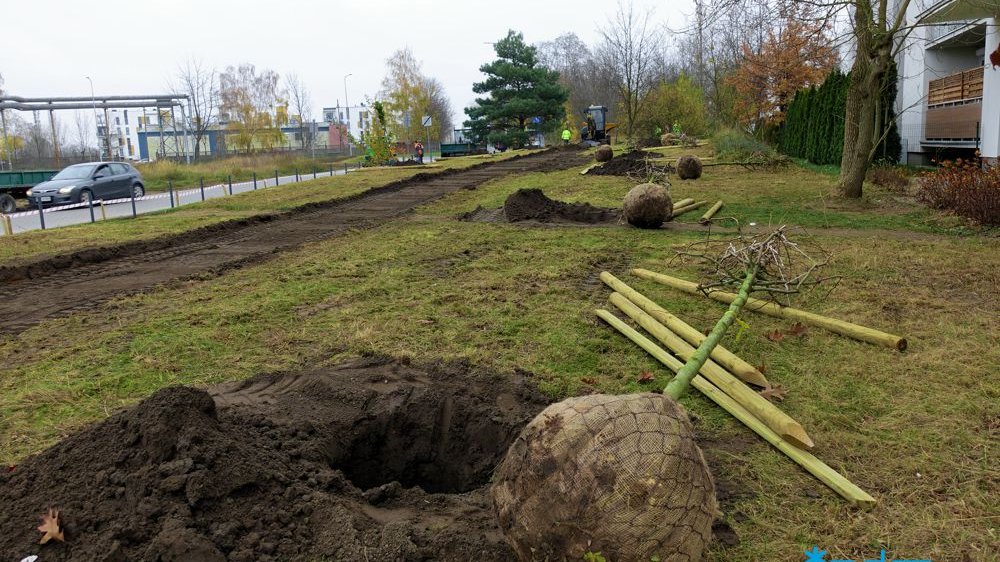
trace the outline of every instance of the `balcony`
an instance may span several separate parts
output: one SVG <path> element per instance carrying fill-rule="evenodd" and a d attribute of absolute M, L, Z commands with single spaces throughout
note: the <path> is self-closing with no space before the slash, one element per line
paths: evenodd
<path fill-rule="evenodd" d="M 955 73 L 929 82 L 924 136 L 925 144 L 943 143 L 945 145 L 963 145 L 977 142 L 980 136 L 980 125 L 982 109 L 984 67 L 977 67 Z"/>

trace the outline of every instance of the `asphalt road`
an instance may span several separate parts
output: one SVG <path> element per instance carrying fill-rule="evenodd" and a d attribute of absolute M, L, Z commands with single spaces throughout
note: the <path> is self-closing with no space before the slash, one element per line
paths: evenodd
<path fill-rule="evenodd" d="M 56 208 L 44 209 L 42 217 L 38 210 L 25 210 L 9 215 L 13 233 L 25 232 L 42 228 L 42 218 L 46 229 L 98 221 L 108 219 L 133 216 L 132 202 L 129 198 L 105 202 L 103 217 L 100 204 L 96 202 L 92 210 L 80 205 L 69 208 Z M 171 208 L 169 193 L 153 193 L 135 200 L 135 214 L 142 214 Z M 184 205 L 203 201 L 202 190 L 196 187 L 175 190 L 175 205 Z M 204 187 L 204 200 L 228 196 L 228 185 L 212 185 Z M 241 193 L 254 190 L 253 181 L 233 183 L 232 190 L 233 194 Z M 256 187 L 259 189 L 276 187 L 274 176 L 267 178 L 258 178 Z M 285 185 L 297 183 L 295 175 L 277 177 L 277 185 Z M 313 180 L 313 174 L 301 174 L 301 181 Z M 329 177 L 331 172 L 319 172 L 316 177 Z M 334 170 L 333 175 L 342 175 L 346 173 L 344 169 Z M 0 236 L 5 235 L 4 231 L 0 229 Z"/>

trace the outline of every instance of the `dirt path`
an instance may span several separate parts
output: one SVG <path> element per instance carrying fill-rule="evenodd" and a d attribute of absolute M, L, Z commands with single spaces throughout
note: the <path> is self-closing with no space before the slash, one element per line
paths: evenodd
<path fill-rule="evenodd" d="M 563 169 L 581 165 L 578 153 L 556 150 L 429 177 L 406 180 L 368 191 L 357 197 L 315 206 L 304 212 L 289 213 L 265 222 L 251 222 L 204 237 L 193 238 L 187 235 L 129 245 L 120 252 L 115 248 L 102 249 L 95 258 L 80 264 L 72 260 L 40 278 L 9 281 L 0 284 L 0 332 L 17 333 L 44 320 L 91 308 L 116 296 L 140 292 L 173 280 L 208 274 L 216 274 L 265 260 L 276 254 L 353 229 L 375 227 L 408 212 L 416 207 L 462 189 L 471 189 L 495 178 L 522 173 Z"/>

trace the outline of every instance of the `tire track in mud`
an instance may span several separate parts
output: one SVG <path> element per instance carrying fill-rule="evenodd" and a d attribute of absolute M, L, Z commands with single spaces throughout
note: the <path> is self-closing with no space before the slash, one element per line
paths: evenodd
<path fill-rule="evenodd" d="M 150 242 L 144 246 L 133 244 L 103 249 L 96 263 L 78 263 L 65 257 L 61 269 L 35 268 L 43 272 L 39 278 L 10 280 L 0 285 L 0 333 L 18 333 L 47 319 L 65 316 L 92 308 L 115 297 L 143 292 L 171 281 L 206 275 L 214 275 L 260 262 L 308 243 L 329 238 L 349 230 L 374 227 L 392 220 L 422 205 L 463 189 L 473 189 L 490 180 L 517 174 L 565 169 L 582 163 L 579 153 L 562 150 L 551 150 L 545 152 L 474 167 L 469 169 L 398 182 L 382 188 L 374 188 L 354 197 L 320 204 L 258 222 L 247 221 L 230 229 L 220 228 L 209 239 L 194 237 L 187 233 Z"/>

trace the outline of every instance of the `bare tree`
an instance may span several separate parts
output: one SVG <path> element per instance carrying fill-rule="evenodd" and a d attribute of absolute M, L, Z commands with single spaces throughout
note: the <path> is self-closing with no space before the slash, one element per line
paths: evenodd
<path fill-rule="evenodd" d="M 248 153 L 252 151 L 258 146 L 270 150 L 275 144 L 285 139 L 280 127 L 287 122 L 287 110 L 278 87 L 279 75 L 272 70 L 264 69 L 259 72 L 253 64 L 243 63 L 237 67 L 229 66 L 219 77 L 220 116 L 225 119 L 235 145 Z"/>
<path fill-rule="evenodd" d="M 661 33 L 652 23 L 650 10 L 638 14 L 630 1 L 628 4 L 620 3 L 617 11 L 607 26 L 601 29 L 602 42 L 597 51 L 597 57 L 601 67 L 612 79 L 624 114 L 625 135 L 630 138 L 634 137 L 636 124 L 641 112 L 646 96 L 655 84 L 661 51 Z"/>
<path fill-rule="evenodd" d="M 182 65 L 178 67 L 177 82 L 173 89 L 178 90 L 188 95 L 190 99 L 190 114 L 191 127 L 194 138 L 194 157 L 196 161 L 199 157 L 202 140 L 207 134 L 210 127 L 214 124 L 220 103 L 218 75 L 215 69 L 206 67 L 200 60 L 192 58 Z"/>
<path fill-rule="evenodd" d="M 542 65 L 559 72 L 559 82 L 570 91 L 569 105 L 570 111 L 574 116 L 579 116 L 591 105 L 608 105 L 614 115 L 616 92 L 611 81 L 602 70 L 591 49 L 574 33 L 566 33 L 550 41 L 541 42 L 537 44 L 539 60 Z"/>
<path fill-rule="evenodd" d="M 307 122 L 312 111 L 312 102 L 308 89 L 296 73 L 288 73 L 285 77 L 285 81 L 292 110 L 297 118 L 299 126 L 299 137 L 303 148 L 311 148 L 314 142 L 311 129 L 307 127 Z"/>

